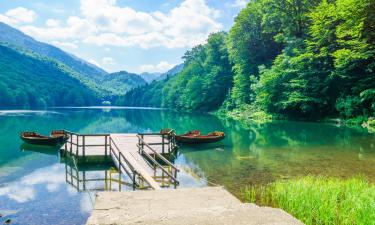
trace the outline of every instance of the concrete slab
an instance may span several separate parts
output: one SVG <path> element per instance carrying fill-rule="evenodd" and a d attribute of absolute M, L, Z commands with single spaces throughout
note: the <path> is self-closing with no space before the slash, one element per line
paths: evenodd
<path fill-rule="evenodd" d="M 222 187 L 206 187 L 208 188 L 175 189 L 148 191 L 122 192 L 103 192 L 98 194 L 92 214 L 86 223 L 89 225 L 107 225 L 111 224 L 124 225 L 132 224 L 143 225 L 149 224 L 162 225 L 173 225 L 177 224 L 188 225 L 218 225 L 231 224 L 261 225 L 265 224 L 298 225 L 303 224 L 282 210 L 265 207 L 259 207 L 253 204 L 246 204 L 242 203 Z"/>

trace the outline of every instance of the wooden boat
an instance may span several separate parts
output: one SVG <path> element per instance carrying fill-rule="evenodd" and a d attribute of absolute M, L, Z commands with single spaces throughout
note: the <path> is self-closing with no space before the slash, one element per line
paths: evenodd
<path fill-rule="evenodd" d="M 35 132 L 22 132 L 20 136 L 23 141 L 29 144 L 40 145 L 54 146 L 62 144 L 66 141 L 68 137 L 65 133 L 64 131 L 52 131 L 50 136 L 45 136 Z"/>
<path fill-rule="evenodd" d="M 226 137 L 225 136 L 224 132 L 219 132 L 217 131 L 209 133 L 206 135 L 201 135 L 201 132 L 197 130 L 193 131 L 190 131 L 184 134 L 180 135 L 176 135 L 176 140 L 178 143 L 187 144 L 203 144 L 217 142 L 222 140 Z"/>

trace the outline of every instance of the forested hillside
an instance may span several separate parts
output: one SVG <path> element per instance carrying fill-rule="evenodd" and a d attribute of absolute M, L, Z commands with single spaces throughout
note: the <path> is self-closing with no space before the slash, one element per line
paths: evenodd
<path fill-rule="evenodd" d="M 10 26 L 4 23 L 0 22 L 0 41 L 6 43 L 34 52 L 39 55 L 51 58 L 65 64 L 67 66 L 78 73 L 86 77 L 94 79 L 100 79 L 108 73 L 102 69 L 75 56 L 67 53 L 56 47 L 45 43 L 34 40 L 33 38 Z"/>
<path fill-rule="evenodd" d="M 0 23 L 0 46 L 3 48 L 1 54 L 6 56 L 0 58 L 0 65 L 2 65 L 0 73 L 2 87 L 0 98 L 0 107 L 11 107 L 34 108 L 56 106 L 85 105 L 99 104 L 103 101 L 115 102 L 119 95 L 122 95 L 133 88 L 147 83 L 138 75 L 125 72 L 121 72 L 109 74 L 103 70 L 87 62 L 48 44 L 36 41 L 31 37 L 1 22 Z M 69 90 L 63 97 L 62 91 Z M 57 82 L 51 82 L 57 80 L 59 76 L 63 77 Z M 55 95 L 49 91 L 60 92 Z M 5 54 L 10 51 L 10 55 Z M 77 94 L 72 93 L 77 90 Z M 34 93 L 31 89 L 35 89 Z"/>
<path fill-rule="evenodd" d="M 223 102 L 232 84 L 232 78 L 231 65 L 228 59 L 228 51 L 225 44 L 226 34 L 223 32 L 212 34 L 208 39 L 207 44 L 197 46 L 184 54 L 184 69 L 176 76 L 163 80 L 154 82 L 148 85 L 134 89 L 121 98 L 118 103 L 124 105 L 139 106 L 163 107 L 189 111 L 211 111 L 217 109 Z"/>
<path fill-rule="evenodd" d="M 145 87 L 136 89 L 126 94 L 120 103 L 135 106 L 158 106 L 182 110 L 214 111 L 220 109 L 225 112 L 236 112 L 250 117 L 254 114 L 271 115 L 278 117 L 300 119 L 316 119 L 324 117 L 341 117 L 346 118 L 374 116 L 375 108 L 375 0 L 253 0 L 238 15 L 233 26 L 227 35 L 223 33 L 212 34 L 205 45 L 197 46 L 184 55 L 185 67 L 178 75 L 165 81 L 155 82 Z"/>
<path fill-rule="evenodd" d="M 172 77 L 176 75 L 182 71 L 184 67 L 184 66 L 183 62 L 182 64 L 177 65 L 172 68 L 166 72 L 157 77 L 155 80 L 158 81 L 164 80 Z"/>
<path fill-rule="evenodd" d="M 29 53 L 24 53 L 0 44 L 0 107 L 35 108 L 40 108 L 48 106 L 81 106 L 98 104 L 100 100 L 97 93 L 86 86 L 79 80 L 71 75 L 74 73 L 64 66 L 55 61 Z"/>
<path fill-rule="evenodd" d="M 140 76 L 136 74 L 129 73 L 125 71 L 119 71 L 121 72 L 112 73 L 107 75 L 103 78 L 101 82 L 103 86 L 108 91 L 116 95 L 121 95 L 136 87 L 142 86 L 146 84 L 147 82 Z"/>

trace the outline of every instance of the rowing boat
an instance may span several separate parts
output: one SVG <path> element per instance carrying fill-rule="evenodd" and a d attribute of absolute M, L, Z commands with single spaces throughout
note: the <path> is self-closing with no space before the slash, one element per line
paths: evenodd
<path fill-rule="evenodd" d="M 66 133 L 63 131 L 52 131 L 50 136 L 45 136 L 40 134 L 36 132 L 23 132 L 20 134 L 20 138 L 25 142 L 29 144 L 40 145 L 54 146 L 62 144 L 66 141 L 67 137 Z"/>
<path fill-rule="evenodd" d="M 180 135 L 176 135 L 176 140 L 178 143 L 187 144 L 203 144 L 217 142 L 222 140 L 226 137 L 225 136 L 224 132 L 219 132 L 217 131 L 209 133 L 206 135 L 201 135 L 201 132 L 197 130 L 193 131 L 190 131 L 184 134 Z"/>

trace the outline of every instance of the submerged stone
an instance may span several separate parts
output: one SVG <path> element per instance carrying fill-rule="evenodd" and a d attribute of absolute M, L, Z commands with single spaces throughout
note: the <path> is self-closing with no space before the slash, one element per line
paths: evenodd
<path fill-rule="evenodd" d="M 5 224 L 10 224 L 12 222 L 11 219 L 7 219 L 4 223 Z"/>

